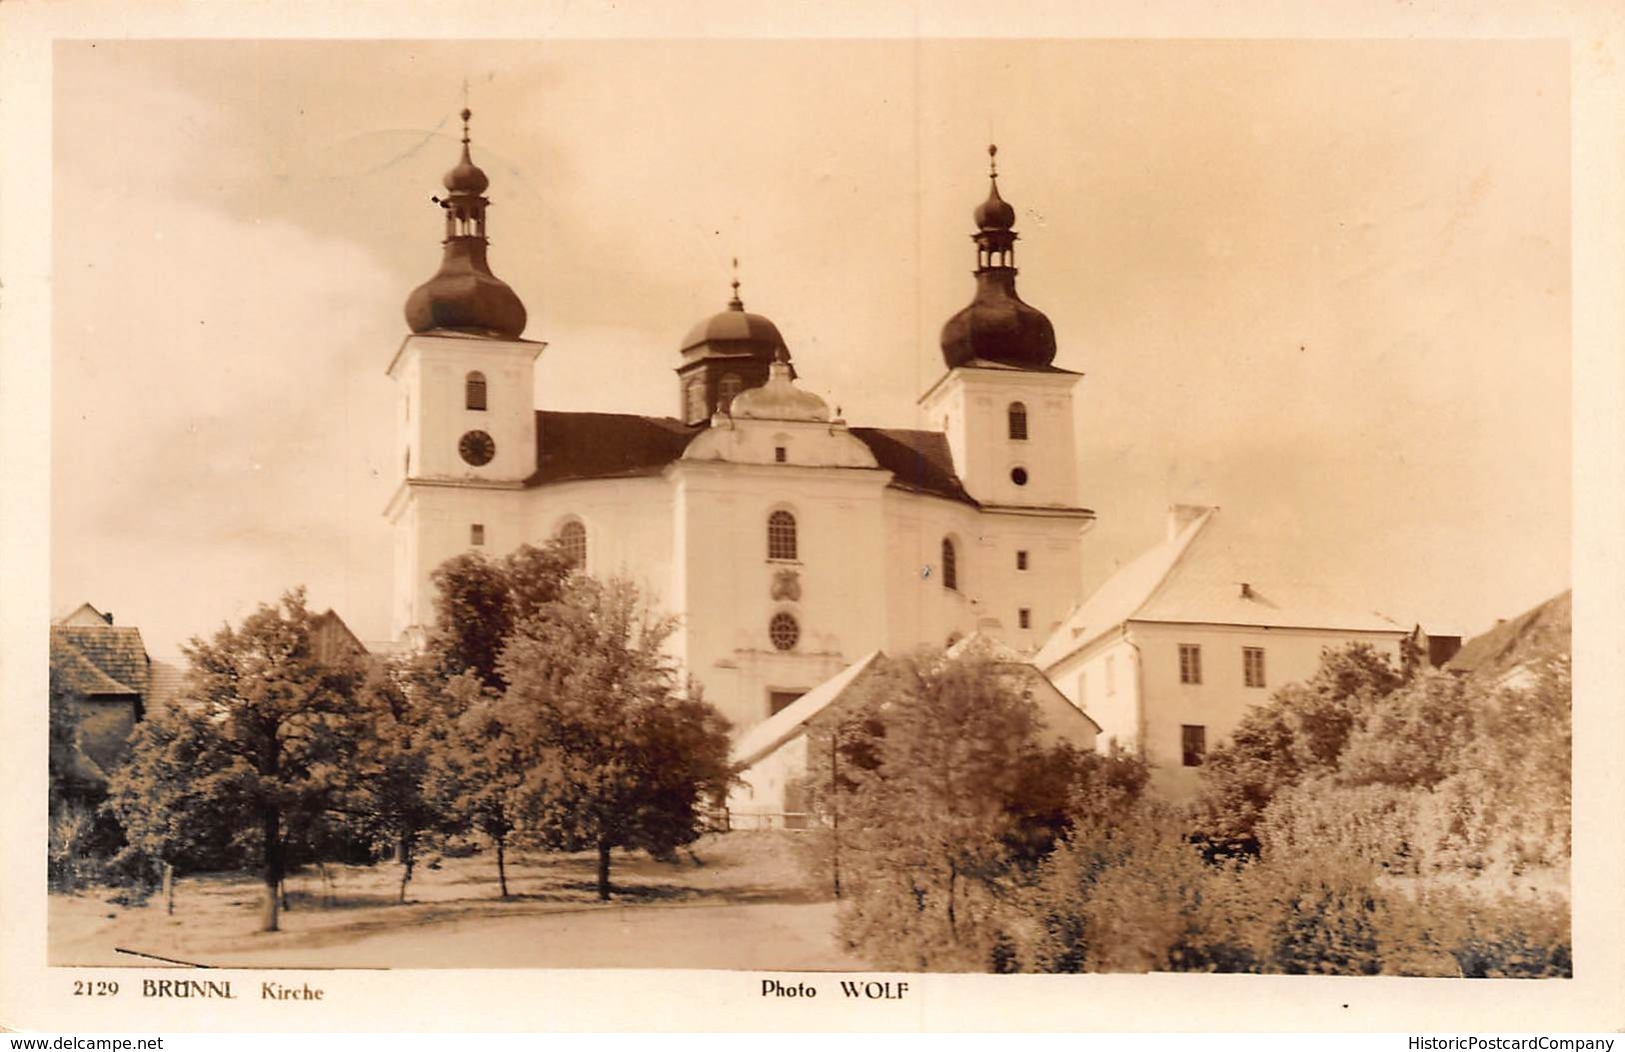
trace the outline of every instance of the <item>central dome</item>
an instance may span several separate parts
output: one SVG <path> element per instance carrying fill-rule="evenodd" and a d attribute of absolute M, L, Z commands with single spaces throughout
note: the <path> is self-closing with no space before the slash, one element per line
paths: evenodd
<path fill-rule="evenodd" d="M 771 360 L 778 349 L 785 347 L 785 343 L 775 324 L 765 316 L 745 311 L 737 298 L 724 310 L 695 324 L 683 339 L 679 351 L 686 352 L 706 344 L 723 344 L 736 345 L 741 352 L 748 351 L 755 356 Z"/>

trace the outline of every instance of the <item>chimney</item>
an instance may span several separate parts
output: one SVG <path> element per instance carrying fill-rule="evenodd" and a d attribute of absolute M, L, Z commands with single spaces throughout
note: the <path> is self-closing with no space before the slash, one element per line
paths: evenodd
<path fill-rule="evenodd" d="M 114 616 L 112 611 L 108 611 L 102 614 L 102 615 L 107 624 L 112 625 L 114 622 Z"/>
<path fill-rule="evenodd" d="M 1192 523 L 1213 509 L 1207 506 L 1184 504 L 1174 504 L 1169 507 L 1168 516 L 1168 529 L 1167 536 L 1169 540 L 1173 539 Z"/>
<path fill-rule="evenodd" d="M 1253 591 L 1249 582 L 1240 582 L 1240 596 L 1244 599 L 1252 599 L 1254 596 Z"/>

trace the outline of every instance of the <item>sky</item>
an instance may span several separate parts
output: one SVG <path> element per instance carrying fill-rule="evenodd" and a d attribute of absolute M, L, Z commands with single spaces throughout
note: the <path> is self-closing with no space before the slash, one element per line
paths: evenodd
<path fill-rule="evenodd" d="M 985 144 L 998 141 L 1002 194 L 1017 208 L 1019 291 L 1055 322 L 1059 366 L 1079 371 L 1078 423 L 1084 502 L 1097 511 L 1080 594 L 1161 536 L 1169 503 L 1218 504 L 1293 576 L 1312 578 L 1395 617 L 1473 634 L 1571 584 L 1569 56 L 1562 42 L 1081 40 L 605 40 L 515 42 L 58 41 L 53 99 L 52 605 L 59 614 L 86 600 L 141 630 L 156 657 L 301 583 L 369 641 L 388 636 L 390 537 L 382 512 L 398 479 L 392 384 L 383 372 L 405 333 L 402 302 L 439 264 L 439 176 L 454 163 L 466 83 L 476 159 L 491 177 L 491 263 L 529 307 L 528 338 L 545 341 L 535 392 L 543 408 L 675 414 L 679 338 L 728 299 L 729 258 L 739 257 L 743 300 L 781 328 L 803 381 L 859 425 L 925 426 L 914 401 L 943 371 L 937 332 L 972 293 L 971 209 L 987 192 Z"/>

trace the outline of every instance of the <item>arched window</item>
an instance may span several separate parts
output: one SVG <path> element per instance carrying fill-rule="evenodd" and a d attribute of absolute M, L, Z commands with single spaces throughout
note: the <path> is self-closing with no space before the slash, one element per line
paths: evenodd
<path fill-rule="evenodd" d="M 743 388 L 743 382 L 739 375 L 732 373 L 727 373 L 720 379 L 718 387 L 718 408 L 725 412 L 729 410 L 732 400 Z"/>
<path fill-rule="evenodd" d="M 772 560 L 780 560 L 793 561 L 797 559 L 797 527 L 795 517 L 788 511 L 780 510 L 772 513 L 768 520 L 767 536 L 768 558 Z"/>
<path fill-rule="evenodd" d="M 561 526 L 557 534 L 563 552 L 574 568 L 584 569 L 587 562 L 587 535 L 584 525 L 578 520 L 572 519 Z"/>
<path fill-rule="evenodd" d="M 942 540 L 941 553 L 943 588 L 958 591 L 957 568 L 957 553 L 952 539 L 946 537 Z"/>
<path fill-rule="evenodd" d="M 481 372 L 476 371 L 468 373 L 465 379 L 465 408 L 469 410 L 476 410 L 483 411 L 487 409 L 487 385 L 485 377 Z"/>
<path fill-rule="evenodd" d="M 1027 410 L 1023 402 L 1017 401 L 1010 404 L 1007 411 L 1008 423 L 1008 435 L 1011 440 L 1027 440 L 1029 436 L 1028 429 Z"/>

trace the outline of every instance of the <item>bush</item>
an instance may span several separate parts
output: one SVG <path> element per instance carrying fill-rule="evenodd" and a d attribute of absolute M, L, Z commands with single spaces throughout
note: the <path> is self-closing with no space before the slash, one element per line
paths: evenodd
<path fill-rule="evenodd" d="M 1322 854 L 1329 845 L 1365 863 L 1392 874 L 1417 875 L 1438 860 L 1427 850 L 1431 839 L 1421 825 L 1421 814 L 1430 795 L 1382 784 L 1347 787 L 1325 777 L 1305 781 L 1280 794 L 1264 812 L 1258 828 L 1261 851 L 1274 856 L 1306 858 Z"/>

